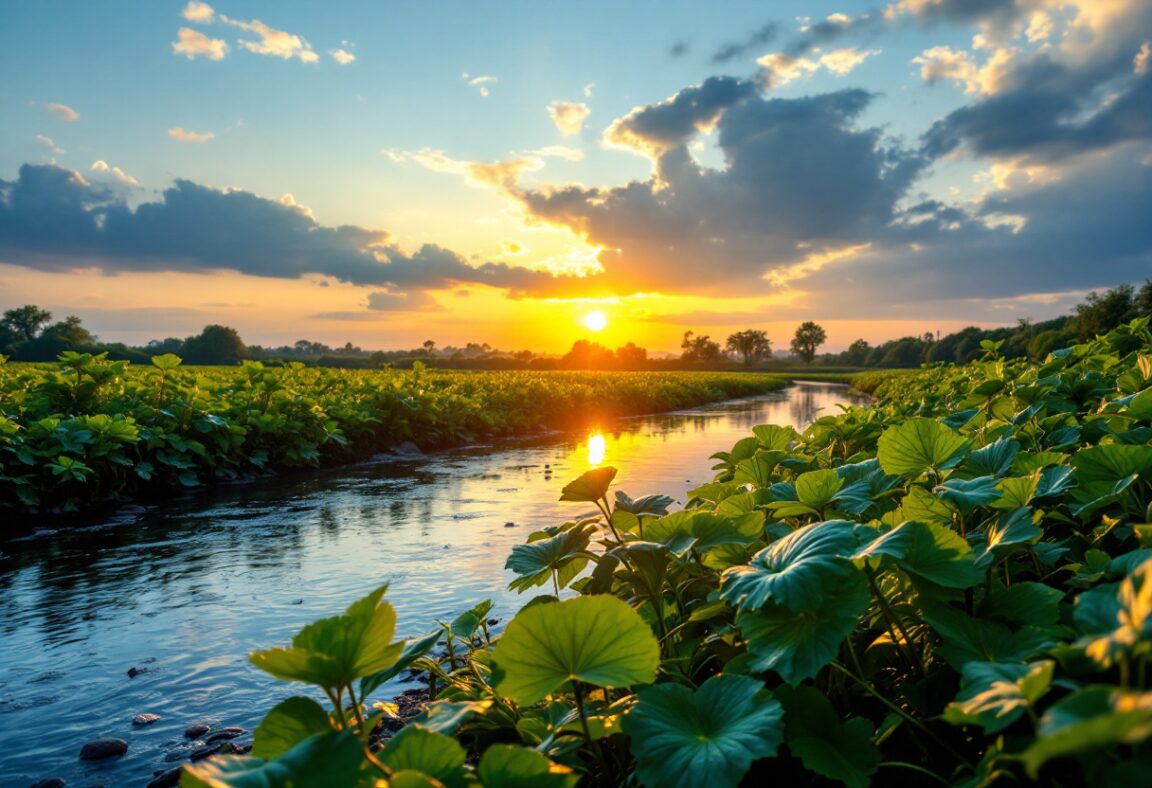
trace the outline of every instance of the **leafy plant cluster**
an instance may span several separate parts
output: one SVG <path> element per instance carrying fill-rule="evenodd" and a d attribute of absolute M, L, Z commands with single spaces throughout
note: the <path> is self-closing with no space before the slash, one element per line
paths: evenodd
<path fill-rule="evenodd" d="M 76 509 L 102 501 L 275 471 L 346 461 L 415 440 L 424 448 L 459 445 L 480 439 L 571 426 L 614 416 L 669 410 L 722 399 L 761 393 L 787 385 L 782 377 L 728 373 L 456 372 L 413 370 L 358 371 L 305 368 L 298 363 L 276 368 L 249 361 L 237 368 L 188 368 L 172 353 L 153 357 L 151 367 L 134 367 L 125 361 L 110 361 L 102 354 L 64 352 L 55 365 L 8 364 L 0 355 L 0 509 Z"/>
<path fill-rule="evenodd" d="M 256 733 L 253 757 L 224 757 L 185 768 L 184 785 L 306 785 L 322 774 L 326 785 L 566 785 L 727 786 L 771 780 L 783 784 L 839 783 L 1133 785 L 1152 782 L 1152 697 L 1147 667 L 1152 643 L 1152 336 L 1144 318 L 1091 342 L 1054 353 L 1040 364 L 1003 360 L 990 342 L 984 359 L 963 367 L 941 367 L 893 380 L 877 405 L 822 417 L 803 432 L 768 424 L 717 455 L 717 478 L 693 491 L 686 509 L 669 513 L 670 497 L 609 495 L 616 469 L 594 468 L 563 490 L 587 516 L 533 534 L 508 557 L 514 589 L 534 595 L 496 638 L 487 630 L 485 603 L 424 638 L 392 643 L 394 617 L 379 589 L 342 616 L 308 625 L 287 647 L 255 653 L 252 662 L 280 678 L 320 686 L 330 705 L 295 697 L 273 708 Z M 367 704 L 373 692 L 410 667 L 426 671 L 435 701 L 385 743 L 375 738 L 389 707 Z"/>

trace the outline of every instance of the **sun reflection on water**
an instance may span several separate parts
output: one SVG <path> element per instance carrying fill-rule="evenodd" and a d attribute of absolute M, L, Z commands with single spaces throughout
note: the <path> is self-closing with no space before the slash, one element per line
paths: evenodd
<path fill-rule="evenodd" d="M 604 461 L 606 450 L 606 442 L 602 432 L 597 432 L 590 435 L 588 439 L 588 462 L 589 466 L 596 467 L 602 465 Z"/>

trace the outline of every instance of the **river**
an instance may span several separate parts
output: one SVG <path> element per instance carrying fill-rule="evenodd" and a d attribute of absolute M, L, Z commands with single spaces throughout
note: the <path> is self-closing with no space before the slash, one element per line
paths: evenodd
<path fill-rule="evenodd" d="M 192 494 L 103 522 L 59 532 L 35 531 L 0 544 L 0 786 L 22 786 L 55 775 L 74 785 L 138 786 L 166 767 L 165 755 L 187 745 L 182 732 L 194 721 L 254 729 L 268 708 L 301 688 L 274 681 L 247 663 L 250 650 L 285 644 L 304 623 L 334 614 L 385 581 L 398 616 L 398 635 L 413 636 L 489 597 L 496 604 L 492 615 L 504 619 L 526 600 L 507 590 L 506 556 L 531 530 L 580 516 L 586 507 L 556 501 L 564 484 L 595 465 L 618 466 L 616 488 L 634 496 L 663 492 L 683 503 L 686 491 L 713 478 L 711 452 L 728 449 L 759 423 L 789 424 L 802 429 L 816 417 L 864 399 L 842 385 L 800 384 L 776 393 L 661 415 L 624 419 L 579 432 L 405 459 L 390 459 Z M 128 741 L 128 754 L 105 762 L 82 762 L 77 757 L 84 742 L 104 735 Z M 134 713 L 160 714 L 161 720 L 143 728 L 130 725 Z M 404 689 L 398 685 L 380 690 L 383 697 Z"/>

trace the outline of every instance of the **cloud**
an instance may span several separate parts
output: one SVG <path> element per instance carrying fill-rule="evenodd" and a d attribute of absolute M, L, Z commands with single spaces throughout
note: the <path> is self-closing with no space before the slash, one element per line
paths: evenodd
<path fill-rule="evenodd" d="M 199 133 L 187 130 L 180 127 L 175 127 L 168 129 L 168 136 L 180 142 L 191 143 L 203 143 L 213 139 L 217 136 L 211 132 L 207 132 Z"/>
<path fill-rule="evenodd" d="M 718 48 L 711 57 L 711 62 L 715 64 L 724 64 L 741 57 L 770 43 L 776 38 L 779 28 L 776 23 L 771 22 L 762 26 L 740 41 L 727 43 Z"/>
<path fill-rule="evenodd" d="M 479 88 L 479 92 L 482 97 L 488 97 L 490 94 L 489 84 L 493 84 L 498 81 L 498 77 L 490 75 L 471 76 L 467 71 L 462 74 L 462 79 L 470 86 Z"/>
<path fill-rule="evenodd" d="M 178 40 L 171 45 L 174 53 L 192 59 L 203 57 L 215 61 L 223 60 L 229 50 L 227 42 L 222 39 L 213 39 L 198 31 L 185 27 L 178 29 Z"/>
<path fill-rule="evenodd" d="M 547 108 L 550 118 L 563 135 L 574 135 L 579 134 L 583 127 L 585 121 L 591 112 L 590 106 L 583 103 L 558 100 L 548 103 Z"/>
<path fill-rule="evenodd" d="M 78 120 L 80 116 L 74 109 L 67 105 L 59 103 L 44 103 L 42 106 L 55 115 L 66 122 L 74 122 Z"/>
<path fill-rule="evenodd" d="M 36 139 L 44 144 L 55 154 L 63 154 L 65 151 L 57 146 L 53 139 L 41 134 L 36 134 Z"/>
<path fill-rule="evenodd" d="M 242 39 L 238 41 L 239 46 L 252 53 L 286 59 L 296 58 L 304 63 L 316 63 L 320 58 L 304 38 L 286 31 L 275 29 L 258 20 L 247 21 L 232 19 L 222 16 L 221 20 L 225 23 L 256 36 L 256 40 Z"/>
<path fill-rule="evenodd" d="M 131 176 L 126 174 L 122 169 L 108 165 L 104 160 L 97 160 L 90 167 L 91 171 L 108 177 L 115 182 L 128 186 L 139 187 L 139 182 Z"/>
<path fill-rule="evenodd" d="M 156 200 L 130 209 L 124 196 L 109 186 L 90 182 L 78 173 L 58 166 L 25 164 L 15 181 L 0 181 L 0 262 L 48 271 L 68 271 L 80 266 L 97 267 L 106 272 L 151 271 L 209 272 L 228 269 L 252 276 L 295 279 L 311 274 L 408 295 L 407 304 L 420 303 L 413 291 L 451 288 L 461 285 L 485 285 L 518 295 L 529 291 L 562 292 L 581 285 L 581 279 L 492 262 L 472 266 L 456 253 L 430 243 L 410 254 L 395 246 L 389 232 L 354 226 L 324 227 L 293 201 L 270 200 L 241 190 L 219 190 L 179 179 Z"/>
<path fill-rule="evenodd" d="M 668 54 L 672 58 L 679 58 L 685 56 L 690 50 L 690 46 L 688 42 L 682 41 L 677 41 L 670 46 Z"/>
<path fill-rule="evenodd" d="M 541 149 L 537 155 L 519 155 L 507 160 L 491 162 L 482 162 L 453 159 L 442 150 L 423 148 L 415 152 L 407 152 L 388 149 L 382 152 L 395 163 L 414 163 L 434 172 L 464 176 L 471 185 L 500 190 L 510 189 L 524 173 L 540 170 L 544 167 L 543 155 L 562 155 L 566 158 L 571 158 L 570 149 L 556 146 L 549 149 Z"/>
<path fill-rule="evenodd" d="M 437 311 L 445 311 L 443 307 L 433 298 L 426 293 L 417 291 L 411 293 L 381 291 L 368 294 L 367 307 L 370 311 L 382 312 Z"/>
<path fill-rule="evenodd" d="M 187 3 L 182 12 L 182 16 L 187 20 L 191 22 L 203 24 L 208 24 L 213 21 L 215 13 L 213 8 L 206 3 L 193 0 Z"/>
<path fill-rule="evenodd" d="M 854 48 L 840 48 L 822 54 L 816 59 L 802 57 L 783 52 L 770 53 L 759 58 L 756 62 L 768 73 L 769 84 L 778 87 L 814 74 L 823 68 L 839 77 L 846 76 L 870 57 L 879 54 L 880 50 L 862 50 Z"/>
<path fill-rule="evenodd" d="M 356 57 L 354 54 L 343 49 L 338 48 L 336 49 L 329 50 L 329 54 L 335 62 L 341 65 L 347 65 L 355 61 Z"/>

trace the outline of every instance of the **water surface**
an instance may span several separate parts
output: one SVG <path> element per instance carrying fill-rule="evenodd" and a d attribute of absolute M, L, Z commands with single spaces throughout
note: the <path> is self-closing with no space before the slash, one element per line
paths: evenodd
<path fill-rule="evenodd" d="M 527 599 L 506 591 L 505 558 L 530 530 L 581 516 L 585 505 L 557 502 L 562 486 L 591 467 L 606 463 L 620 468 L 615 487 L 635 497 L 660 492 L 684 501 L 686 491 L 713 478 L 711 452 L 728 449 L 759 423 L 791 424 L 801 429 L 819 415 L 861 398 L 841 385 L 801 384 L 780 392 L 663 415 L 625 419 L 576 432 L 494 447 L 474 447 L 417 459 L 383 461 L 200 493 L 85 528 L 23 537 L 0 545 L 0 786 L 21 786 L 47 776 L 61 776 L 71 785 L 144 785 L 165 763 L 165 755 L 187 744 L 181 733 L 193 721 L 254 728 L 271 705 L 300 690 L 265 676 L 246 661 L 250 650 L 285 644 L 304 623 L 337 612 L 385 581 L 398 616 L 398 634 L 410 637 L 488 597 L 496 603 L 493 615 L 503 619 Z M 128 755 L 103 763 L 83 763 L 76 756 L 86 740 L 109 735 L 129 741 Z M 154 725 L 133 729 L 130 717 L 143 711 L 162 715 Z M 132 679 L 126 673 L 132 666 L 146 670 Z M 384 697 L 404 688 L 398 685 L 380 690 Z"/>

